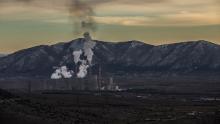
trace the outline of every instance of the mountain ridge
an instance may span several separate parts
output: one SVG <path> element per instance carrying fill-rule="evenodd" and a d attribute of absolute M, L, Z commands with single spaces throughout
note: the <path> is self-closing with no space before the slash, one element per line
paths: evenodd
<path fill-rule="evenodd" d="M 183 42 L 179 43 L 166 44 L 162 45 L 152 45 L 139 41 L 132 40 L 125 42 L 109 42 L 94 40 L 96 44 L 93 50 L 94 54 L 92 62 L 93 64 L 92 70 L 97 71 L 97 66 L 101 65 L 106 73 L 111 73 L 115 74 L 119 72 L 130 73 L 160 72 L 177 73 L 181 72 L 187 74 L 193 72 L 209 72 L 220 73 L 220 45 L 204 40 Z M 65 42 L 59 43 L 52 45 L 42 45 L 20 50 L 5 57 L 0 58 L 0 76 L 40 76 L 49 77 L 54 70 L 54 66 L 66 65 L 70 68 L 74 68 L 72 52 L 76 50 L 82 49 L 83 45 L 85 41 L 84 38 L 79 38 L 69 42 Z"/>
<path fill-rule="evenodd" d="M 8 55 L 6 54 L 0 54 L 0 58 Z"/>

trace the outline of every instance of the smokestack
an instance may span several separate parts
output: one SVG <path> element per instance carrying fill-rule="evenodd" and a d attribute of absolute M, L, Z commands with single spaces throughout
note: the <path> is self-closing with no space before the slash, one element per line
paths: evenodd
<path fill-rule="evenodd" d="M 99 64 L 98 75 L 98 87 L 100 92 L 101 88 L 101 84 L 102 78 L 101 73 L 102 69 L 101 71 L 101 66 Z"/>

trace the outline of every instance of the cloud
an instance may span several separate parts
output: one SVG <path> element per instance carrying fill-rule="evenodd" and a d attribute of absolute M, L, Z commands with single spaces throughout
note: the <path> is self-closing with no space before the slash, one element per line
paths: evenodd
<path fill-rule="evenodd" d="M 94 17 L 97 22 L 98 23 L 102 24 L 115 25 L 134 26 L 188 26 L 207 25 L 211 25 L 220 24 L 220 17 L 214 14 L 201 14 L 193 13 L 191 14 L 183 13 L 181 14 L 177 14 L 165 15 L 158 17 L 146 17 L 142 16 L 134 17 L 116 17 L 112 16 L 102 17 Z"/>
<path fill-rule="evenodd" d="M 220 24 L 220 15 L 216 13 L 208 13 L 210 12 L 204 13 L 191 13 L 183 11 L 182 13 L 166 15 L 162 17 L 164 21 L 165 20 L 167 21 L 165 22 L 170 22 L 171 24 L 174 23 L 172 24 L 188 25 L 213 25 Z"/>
<path fill-rule="evenodd" d="M 149 18 L 145 17 L 94 17 L 97 22 L 101 24 L 104 24 L 117 25 L 133 26 L 143 26 L 147 25 L 149 21 L 152 21 Z"/>

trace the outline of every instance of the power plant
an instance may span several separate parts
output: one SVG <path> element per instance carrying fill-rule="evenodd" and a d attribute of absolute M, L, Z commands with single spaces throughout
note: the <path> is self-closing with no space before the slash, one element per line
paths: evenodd
<path fill-rule="evenodd" d="M 1 88 L 11 90 L 21 91 L 24 92 L 43 91 L 60 91 L 58 90 L 67 91 L 82 91 L 80 90 L 89 91 L 120 91 L 120 89 L 116 82 L 114 82 L 114 78 L 112 77 L 101 77 L 97 75 L 90 75 L 84 78 L 80 78 L 60 79 L 55 80 L 49 79 L 27 79 L 23 78 L 14 80 L 14 79 L 1 80 L 0 83 Z"/>
<path fill-rule="evenodd" d="M 117 90 L 119 89 L 114 82 L 114 81 L 113 77 L 107 77 L 103 78 L 102 75 L 102 69 L 101 65 L 98 65 L 98 68 L 95 74 L 92 71 L 91 67 L 93 66 L 92 62 L 94 53 L 93 52 L 93 48 L 94 48 L 96 44 L 97 43 L 93 41 L 89 33 L 87 32 L 86 31 L 83 35 L 84 37 L 83 42 L 83 46 L 80 48 L 73 50 L 74 64 L 75 68 L 73 72 L 73 70 L 68 70 L 68 68 L 64 65 L 63 64 L 60 68 L 56 69 L 55 73 L 52 74 L 51 79 L 55 79 L 55 82 L 61 82 L 65 81 L 68 82 L 68 87 L 71 86 L 71 89 L 82 90 Z M 69 84 L 70 82 L 71 84 L 71 85 Z"/>
<path fill-rule="evenodd" d="M 36 79 L 38 78 L 33 79 L 21 78 L 20 80 L 22 81 L 17 81 L 18 79 L 14 80 L 13 79 L 7 80 L 10 82 L 5 84 L 4 84 L 3 88 L 9 89 L 13 89 L 15 85 L 17 90 L 18 89 L 25 90 L 29 92 L 39 90 L 78 90 L 99 91 L 119 91 L 120 89 L 119 87 L 114 80 L 115 79 L 111 76 L 103 76 L 102 73 L 102 66 L 100 65 L 96 65 L 97 67 L 94 72 L 94 70 L 92 70 L 93 65 L 94 66 L 92 62 L 94 53 L 93 54 L 93 50 L 94 46 L 95 48 L 96 42 L 92 41 L 91 35 L 87 32 L 82 36 L 84 36 L 83 40 L 83 44 L 80 48 L 72 50 L 72 55 L 73 59 L 71 64 L 72 64 L 74 68 L 68 68 L 68 66 L 64 64 L 61 64 L 53 67 L 54 71 L 51 75 L 50 79 Z M 62 60 L 60 63 L 64 63 Z M 19 84 L 16 83 L 19 82 Z"/>

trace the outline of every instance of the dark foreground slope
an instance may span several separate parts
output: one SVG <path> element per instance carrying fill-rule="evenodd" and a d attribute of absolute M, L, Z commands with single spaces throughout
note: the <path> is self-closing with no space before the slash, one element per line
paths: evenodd
<path fill-rule="evenodd" d="M 200 75 L 213 76 L 219 75 L 220 71 L 220 46 L 206 41 L 194 41 L 171 44 L 165 45 L 155 46 L 146 44 L 138 41 L 134 41 L 115 43 L 98 41 L 94 41 L 96 45 L 93 50 L 94 54 L 92 71 L 97 74 L 97 67 L 101 66 L 104 74 L 123 74 L 121 75 L 129 74 L 143 74 L 154 75 L 159 73 L 163 76 L 164 74 L 181 75 Z M 45 78 L 49 78 L 53 71 L 55 66 L 65 65 L 72 69 L 74 66 L 72 51 L 82 48 L 85 41 L 84 39 L 78 39 L 65 43 L 61 43 L 50 46 L 43 45 L 19 51 L 9 55 L 5 57 L 0 58 L 0 77 L 13 77 L 18 76 L 35 77 L 40 76 Z"/>
<path fill-rule="evenodd" d="M 54 93 L 45 94 L 20 94 L 18 98 L 0 99 L 0 122 L 3 124 L 69 124 L 147 124 L 215 124 L 220 124 L 220 114 L 219 99 L 215 100 L 216 96 L 187 95 L 169 94 L 152 94 L 125 92 L 106 92 L 102 93 L 88 92 L 73 92 L 69 94 L 64 93 L 52 94 Z"/>

